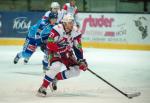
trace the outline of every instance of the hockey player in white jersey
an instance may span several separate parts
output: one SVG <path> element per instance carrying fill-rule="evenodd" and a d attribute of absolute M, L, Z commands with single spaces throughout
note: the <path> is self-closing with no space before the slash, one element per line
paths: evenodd
<path fill-rule="evenodd" d="M 44 15 L 42 19 L 44 20 L 44 19 L 48 18 L 49 13 L 52 12 L 57 12 L 58 14 L 57 23 L 60 23 L 62 19 L 65 14 L 64 13 L 62 9 L 61 11 L 60 4 L 57 2 L 52 2 L 50 6 L 49 12 L 48 10 Z"/>
<path fill-rule="evenodd" d="M 42 18 L 43 20 L 47 19 L 49 15 L 51 12 L 58 13 L 59 9 L 60 11 L 60 6 L 58 2 L 52 2 L 49 9 L 44 15 Z"/>
<path fill-rule="evenodd" d="M 68 79 L 72 77 L 75 77 L 79 75 L 81 70 L 86 71 L 87 67 L 87 64 L 85 59 L 83 59 L 83 54 L 81 42 L 81 34 L 79 30 L 78 30 L 76 26 L 72 26 L 74 25 L 74 19 L 72 15 L 68 14 L 64 16 L 62 20 L 62 23 L 55 26 L 54 27 L 51 31 L 49 36 L 47 46 L 49 54 L 50 70 L 47 71 L 44 77 L 44 79 L 42 84 L 38 91 L 38 96 L 46 96 L 47 92 L 46 91 L 48 86 L 51 85 L 52 85 L 52 83 L 55 78 L 58 80 L 63 80 Z M 61 71 L 61 68 L 64 64 L 67 70 Z M 77 55 L 73 54 L 75 53 L 76 50 Z"/>
<path fill-rule="evenodd" d="M 69 0 L 69 3 L 64 4 L 63 8 L 62 9 L 63 13 L 66 14 L 72 14 L 74 17 L 75 24 L 79 29 L 80 25 L 78 15 L 78 9 L 76 5 L 74 4 L 76 4 L 76 0 Z"/>

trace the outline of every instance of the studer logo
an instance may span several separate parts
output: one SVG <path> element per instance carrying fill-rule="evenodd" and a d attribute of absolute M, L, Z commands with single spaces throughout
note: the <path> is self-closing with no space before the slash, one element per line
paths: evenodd
<path fill-rule="evenodd" d="M 92 27 L 112 27 L 112 23 L 114 20 L 114 18 L 108 18 L 103 16 L 105 15 L 102 15 L 102 16 L 98 18 L 93 18 L 90 14 L 89 17 L 88 17 L 84 19 L 81 32 L 84 33 L 85 33 L 86 27 L 89 22 L 89 26 Z"/>
<path fill-rule="evenodd" d="M 13 25 L 13 29 L 17 31 L 17 33 L 27 33 L 28 30 L 31 24 L 31 20 L 30 20 L 26 17 L 18 17 L 14 19 Z"/>

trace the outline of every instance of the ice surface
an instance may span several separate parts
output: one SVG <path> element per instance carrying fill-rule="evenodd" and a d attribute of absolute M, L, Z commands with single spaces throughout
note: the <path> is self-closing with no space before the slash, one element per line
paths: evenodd
<path fill-rule="evenodd" d="M 13 64 L 13 60 L 17 52 L 21 51 L 22 47 L 20 46 L 0 46 L 0 103 L 150 103 L 150 51 L 140 51 L 118 50 L 95 49 L 89 48 L 84 48 L 84 57 L 86 58 L 90 68 L 102 77 L 117 87 L 125 92 L 131 93 L 132 92 L 142 92 L 141 96 L 132 99 L 128 99 L 122 95 L 102 81 L 100 80 L 92 74 L 87 71 L 85 72 L 81 72 L 81 75 L 78 77 L 58 82 L 58 90 L 52 94 L 49 88 L 48 91 L 48 96 L 44 98 L 38 97 L 36 95 L 37 91 L 40 86 L 42 82 L 43 77 L 41 61 L 43 57 L 43 53 L 38 49 L 36 53 L 30 58 L 29 64 L 25 65 L 23 64 L 23 60 L 20 60 L 18 64 Z"/>

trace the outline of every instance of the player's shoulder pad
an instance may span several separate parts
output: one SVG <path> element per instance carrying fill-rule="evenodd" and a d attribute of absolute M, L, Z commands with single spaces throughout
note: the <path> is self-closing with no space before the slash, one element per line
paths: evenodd
<path fill-rule="evenodd" d="M 75 26 L 74 25 L 72 32 L 73 37 L 75 38 L 81 35 L 81 33 L 80 29 L 79 29 Z"/>
<path fill-rule="evenodd" d="M 59 25 L 55 25 L 53 28 L 54 30 L 58 32 L 59 35 L 62 35 L 64 31 L 63 26 L 62 24 L 57 24 Z"/>
<path fill-rule="evenodd" d="M 52 11 L 47 11 L 44 16 L 48 17 L 51 12 Z"/>

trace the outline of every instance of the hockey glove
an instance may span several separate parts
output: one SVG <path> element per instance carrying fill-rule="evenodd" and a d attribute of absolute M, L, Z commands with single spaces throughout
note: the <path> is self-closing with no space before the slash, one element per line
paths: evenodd
<path fill-rule="evenodd" d="M 38 46 L 40 45 L 41 41 L 41 37 L 39 32 L 37 32 L 35 36 L 35 39 Z"/>
<path fill-rule="evenodd" d="M 35 39 L 41 39 L 40 33 L 38 31 L 35 36 Z"/>
<path fill-rule="evenodd" d="M 42 52 L 45 52 L 47 48 L 46 47 L 46 43 L 41 43 L 40 48 Z"/>
<path fill-rule="evenodd" d="M 85 59 L 81 59 L 78 61 L 79 67 L 79 69 L 85 71 L 88 69 L 88 65 Z"/>

